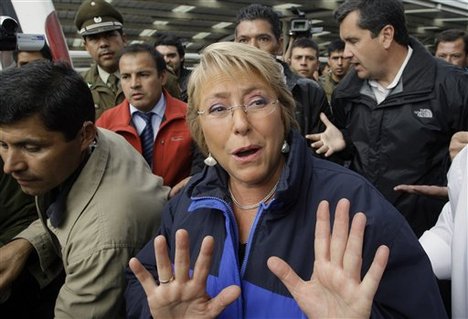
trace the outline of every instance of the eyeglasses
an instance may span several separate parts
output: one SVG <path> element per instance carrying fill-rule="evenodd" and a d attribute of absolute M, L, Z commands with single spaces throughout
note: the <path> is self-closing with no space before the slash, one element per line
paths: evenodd
<path fill-rule="evenodd" d="M 221 103 L 215 104 L 206 110 L 197 112 L 199 116 L 205 117 L 205 119 L 214 121 L 218 120 L 222 120 L 229 119 L 229 115 L 233 114 L 235 109 L 239 108 L 243 110 L 247 115 L 251 119 L 260 119 L 265 117 L 272 113 L 279 102 L 278 99 L 271 101 L 265 98 L 259 98 L 257 97 L 251 101 L 246 104 L 242 105 L 232 106 L 227 106 Z"/>

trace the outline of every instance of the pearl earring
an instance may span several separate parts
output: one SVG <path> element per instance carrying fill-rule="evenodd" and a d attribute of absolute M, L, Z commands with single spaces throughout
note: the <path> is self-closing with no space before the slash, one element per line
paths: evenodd
<path fill-rule="evenodd" d="M 289 152 L 290 151 L 290 147 L 286 140 L 283 143 L 282 147 L 281 148 L 281 153 L 285 154 Z"/>
<path fill-rule="evenodd" d="M 205 165 L 209 166 L 211 167 L 216 165 L 217 163 L 217 162 L 212 156 L 210 152 L 208 156 L 209 157 L 206 157 L 204 161 Z"/>

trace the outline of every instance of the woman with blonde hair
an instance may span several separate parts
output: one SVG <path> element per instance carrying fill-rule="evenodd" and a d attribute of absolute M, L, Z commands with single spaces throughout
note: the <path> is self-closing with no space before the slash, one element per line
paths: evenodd
<path fill-rule="evenodd" d="M 284 82 L 281 68 L 270 55 L 254 47 L 228 42 L 212 44 L 203 51 L 200 63 L 193 71 L 188 86 L 189 103 L 188 120 L 193 137 L 207 157 L 204 170 L 193 177 L 184 189 L 167 204 L 159 234 L 130 263 L 129 281 L 126 293 L 128 318 L 214 318 L 270 318 L 395 316 L 414 317 L 442 316 L 443 308 L 429 262 L 413 233 L 401 215 L 362 177 L 342 167 L 314 157 L 305 140 L 296 129 L 294 101 Z M 353 216 L 350 231 L 348 212 Z M 333 220 L 333 232 L 330 236 L 330 220 Z"/>

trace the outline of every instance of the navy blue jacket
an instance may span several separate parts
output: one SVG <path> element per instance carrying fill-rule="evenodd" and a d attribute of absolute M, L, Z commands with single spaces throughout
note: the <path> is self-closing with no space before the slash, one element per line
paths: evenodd
<path fill-rule="evenodd" d="M 348 198 L 351 202 L 351 214 L 361 211 L 365 212 L 367 219 L 365 242 L 363 249 L 363 273 L 367 272 L 378 246 L 384 244 L 391 250 L 388 266 L 376 295 L 372 311 L 372 317 L 442 318 L 446 317 L 430 263 L 417 239 L 404 219 L 369 182 L 355 173 L 333 163 L 315 158 L 302 137 L 297 132 L 290 135 L 291 150 L 287 157 L 274 200 L 267 205 L 261 205 L 253 224 L 249 237 L 244 259 L 238 260 L 239 237 L 227 189 L 228 175 L 219 165 L 205 169 L 193 178 L 181 194 L 167 204 L 160 231 L 168 240 L 172 261 L 174 256 L 176 230 L 183 228 L 189 232 L 192 270 L 204 236 L 211 235 L 215 240 L 215 245 L 213 262 L 207 282 L 207 291 L 212 297 L 231 284 L 240 285 L 242 292 L 241 297 L 225 309 L 219 318 L 300 318 L 305 317 L 286 288 L 267 267 L 267 259 L 271 256 L 279 256 L 288 262 L 301 278 L 309 280 L 314 265 L 314 237 L 317 208 L 321 200 L 328 200 L 333 211 L 339 199 Z M 146 296 L 137 279 L 129 271 L 126 295 L 128 318 L 150 318 Z M 153 245 L 151 240 L 136 257 L 157 277 Z"/>

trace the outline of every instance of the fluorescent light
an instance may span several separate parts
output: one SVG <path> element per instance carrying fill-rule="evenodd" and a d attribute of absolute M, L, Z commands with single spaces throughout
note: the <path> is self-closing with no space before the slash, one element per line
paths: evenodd
<path fill-rule="evenodd" d="M 208 36 L 209 35 L 211 34 L 208 32 L 200 32 L 198 33 L 191 38 L 196 39 L 202 39 Z"/>
<path fill-rule="evenodd" d="M 303 6 L 302 5 L 293 3 L 284 3 L 286 4 L 277 5 L 273 6 L 273 10 L 281 11 L 288 10 L 292 8 L 299 7 Z"/>
<path fill-rule="evenodd" d="M 418 13 L 426 13 L 437 12 L 441 11 L 437 8 L 425 8 L 423 9 L 410 9 L 403 11 L 407 14 Z"/>
<path fill-rule="evenodd" d="M 325 35 L 327 35 L 331 33 L 330 31 L 321 31 L 323 32 L 313 33 L 313 35 L 311 36 L 315 37 L 319 37 Z"/>
<path fill-rule="evenodd" d="M 131 44 L 141 44 L 145 42 L 141 40 L 140 40 L 134 40 L 129 43 Z"/>
<path fill-rule="evenodd" d="M 212 26 L 212 28 L 217 29 L 222 29 L 227 27 L 233 24 L 232 22 L 221 22 L 219 23 L 218 23 Z"/>
<path fill-rule="evenodd" d="M 173 9 L 172 8 L 172 12 L 179 13 L 186 13 L 194 9 L 196 7 L 194 6 L 184 5 L 180 5 Z"/>
<path fill-rule="evenodd" d="M 169 22 L 170 21 L 156 20 L 151 23 L 155 26 L 163 26 L 168 24 Z"/>
<path fill-rule="evenodd" d="M 468 17 L 462 17 L 458 18 L 436 18 L 435 21 L 436 23 L 447 22 L 457 22 L 468 21 Z"/>
<path fill-rule="evenodd" d="M 141 37 L 149 37 L 153 35 L 157 32 L 157 30 L 151 29 L 145 29 L 138 35 Z"/>

